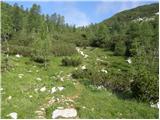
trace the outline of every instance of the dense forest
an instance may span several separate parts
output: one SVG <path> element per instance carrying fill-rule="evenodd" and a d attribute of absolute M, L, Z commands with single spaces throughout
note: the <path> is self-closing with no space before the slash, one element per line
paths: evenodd
<path fill-rule="evenodd" d="M 84 84 L 88 84 L 97 86 L 101 86 L 118 94 L 122 94 L 127 97 L 135 99 L 138 101 L 156 104 L 159 100 L 159 87 L 158 83 L 159 65 L 159 35 L 159 7 L 158 3 L 138 7 L 130 10 L 126 10 L 119 13 L 108 19 L 101 22 L 102 23 L 91 24 L 85 27 L 74 27 L 76 26 L 65 23 L 65 17 L 55 13 L 48 15 L 41 14 L 41 8 L 39 5 L 33 4 L 30 9 L 24 9 L 23 6 L 19 6 L 16 3 L 12 6 L 1 1 L 1 28 L 2 63 L 1 69 L 3 73 L 9 71 L 13 66 L 10 61 L 10 56 L 18 54 L 22 55 L 23 57 L 27 57 L 31 60 L 41 65 L 47 71 L 51 61 L 50 56 L 62 56 L 62 66 L 77 66 L 82 63 L 81 58 L 71 56 L 77 54 L 76 48 L 83 48 L 84 50 L 88 48 L 102 48 L 107 54 L 108 50 L 114 54 L 111 55 L 118 58 L 119 56 L 127 60 L 129 64 L 112 64 L 107 61 L 100 61 L 97 66 L 93 65 L 97 63 L 95 63 L 86 69 L 76 70 L 72 72 L 72 77 L 76 79 L 85 79 Z M 108 72 L 106 75 L 104 72 L 99 72 L 95 71 L 101 66 L 105 66 Z M 117 67 L 119 71 L 117 73 Z"/>

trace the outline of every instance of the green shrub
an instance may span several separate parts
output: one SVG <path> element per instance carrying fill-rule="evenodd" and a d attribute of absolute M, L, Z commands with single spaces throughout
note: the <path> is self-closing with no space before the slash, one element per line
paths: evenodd
<path fill-rule="evenodd" d="M 138 72 L 137 73 L 134 77 L 134 80 L 131 85 L 131 89 L 134 97 L 135 97 L 140 100 L 149 102 L 153 101 L 151 102 L 158 102 L 159 97 L 159 93 L 158 90 L 159 92 L 158 81 L 158 75 L 157 77 L 149 72 L 145 70 L 142 70 Z"/>
<path fill-rule="evenodd" d="M 125 55 L 126 51 L 126 47 L 124 42 L 120 41 L 122 42 L 117 42 L 115 46 L 114 53 L 114 55 L 118 56 L 122 56 Z"/>
<path fill-rule="evenodd" d="M 66 57 L 62 59 L 62 65 L 65 66 L 76 66 L 80 65 L 82 61 L 81 60 L 78 56 L 78 58 Z"/>
<path fill-rule="evenodd" d="M 109 71 L 107 74 L 103 72 L 98 71 L 98 69 L 94 68 L 88 68 L 90 69 L 80 70 L 82 69 L 77 70 L 72 73 L 72 77 L 78 79 L 89 79 L 91 83 L 92 84 L 98 86 L 102 85 L 103 86 L 106 88 L 113 90 L 113 91 L 122 92 L 130 91 L 130 87 L 129 74 L 120 72 Z"/>
<path fill-rule="evenodd" d="M 107 61 L 98 61 L 99 64 L 103 66 L 109 67 L 110 65 L 111 64 Z"/>
<path fill-rule="evenodd" d="M 76 48 L 75 50 L 75 45 L 66 43 L 57 43 L 59 44 L 56 43 L 54 47 L 53 45 L 52 53 L 56 56 L 70 56 L 77 53 Z"/>
<path fill-rule="evenodd" d="M 30 59 L 38 63 L 45 63 L 49 61 L 48 57 L 41 51 L 37 50 L 33 52 L 30 57 L 32 58 Z"/>
<path fill-rule="evenodd" d="M 41 55 L 32 55 L 31 59 L 36 62 L 39 63 L 44 63 L 45 61 L 44 57 Z"/>
<path fill-rule="evenodd" d="M 8 54 L 11 55 L 19 54 L 23 56 L 27 56 L 30 57 L 31 55 L 34 51 L 35 50 L 29 47 L 21 46 L 13 45 L 9 45 L 9 49 Z M 7 53 L 7 46 L 6 48 L 5 43 L 2 47 L 2 52 Z"/>

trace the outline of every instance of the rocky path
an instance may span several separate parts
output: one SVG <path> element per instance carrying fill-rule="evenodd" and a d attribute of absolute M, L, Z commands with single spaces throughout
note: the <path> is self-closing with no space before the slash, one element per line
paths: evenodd
<path fill-rule="evenodd" d="M 77 114 L 77 112 L 74 105 L 75 104 L 75 100 L 78 99 L 83 89 L 83 87 L 78 81 L 73 79 L 72 76 L 72 74 L 70 73 L 67 75 L 62 75 L 63 71 L 60 71 L 54 79 L 59 80 L 62 82 L 65 82 L 66 80 L 70 80 L 72 81 L 74 85 L 77 90 L 77 93 L 75 95 L 69 96 L 65 96 L 61 95 L 61 96 L 57 98 L 51 97 L 53 98 L 48 98 L 45 103 L 40 106 L 39 107 L 35 112 L 36 116 L 35 118 L 38 119 L 46 119 L 46 109 L 54 105 L 55 104 L 66 104 L 66 105 L 65 109 L 64 107 L 57 107 L 57 109 L 53 111 L 52 116 L 52 118 L 79 118 Z M 85 54 L 84 53 L 81 49 L 77 47 L 76 49 L 78 52 L 78 53 L 82 55 L 85 60 L 88 56 L 89 55 Z M 55 90 L 55 86 L 54 89 Z M 55 92 L 57 91 L 53 91 Z"/>
<path fill-rule="evenodd" d="M 71 79 L 71 74 L 68 75 L 64 76 L 63 75 L 64 81 L 62 82 L 65 82 L 65 80 L 70 79 L 74 82 L 73 83 L 75 86 L 78 92 L 75 95 L 71 96 L 64 96 L 62 95 L 57 98 L 53 97 L 52 98 L 48 98 L 45 103 L 40 106 L 39 107 L 35 112 L 36 116 L 34 117 L 37 119 L 46 119 L 46 109 L 50 107 L 55 104 L 62 104 L 60 103 L 64 104 L 64 102 L 67 106 L 65 108 L 63 107 L 57 107 L 57 109 L 53 111 L 52 116 L 52 118 L 79 118 L 77 114 L 77 112 L 74 105 L 75 104 L 75 100 L 79 97 L 83 88 L 82 86 L 81 88 L 81 84 L 77 81 L 75 85 L 74 83 L 75 83 L 73 79 L 72 77 Z"/>

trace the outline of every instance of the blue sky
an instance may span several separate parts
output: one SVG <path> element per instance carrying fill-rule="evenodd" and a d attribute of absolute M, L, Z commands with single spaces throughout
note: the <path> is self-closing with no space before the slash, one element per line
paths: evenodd
<path fill-rule="evenodd" d="M 108 18 L 121 11 L 128 9 L 134 8 L 141 5 L 154 3 L 159 1 L 157 0 L 98 0 L 100 1 L 96 0 L 72 0 L 48 0 L 21 0 L 21 2 L 17 0 L 2 0 L 7 2 L 13 5 L 15 2 L 19 4 L 24 6 L 24 8 L 29 8 L 31 7 L 33 3 L 39 4 L 41 7 L 41 12 L 45 14 L 50 14 L 55 13 L 55 12 L 64 16 L 66 22 L 73 25 L 74 24 L 77 26 L 85 26 L 91 23 L 97 23 L 102 21 L 107 18 Z"/>

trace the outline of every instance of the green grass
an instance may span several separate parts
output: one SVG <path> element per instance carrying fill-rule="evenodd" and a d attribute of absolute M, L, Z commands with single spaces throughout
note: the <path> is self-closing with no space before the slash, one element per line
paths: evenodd
<path fill-rule="evenodd" d="M 77 109 L 79 118 L 158 118 L 158 109 L 151 108 L 148 104 L 144 103 L 139 103 L 135 100 L 125 100 L 110 92 L 106 90 L 93 90 L 89 87 L 84 85 L 77 80 L 71 81 L 73 80 L 66 80 L 63 82 L 58 79 L 51 78 L 57 75 L 61 72 L 61 76 L 65 76 L 73 71 L 74 71 L 75 67 L 65 67 L 61 65 L 61 61 L 63 57 L 56 57 L 50 56 L 47 71 L 41 65 L 34 62 L 30 60 L 30 58 L 25 57 L 17 58 L 14 56 L 10 56 L 10 61 L 11 69 L 6 72 L 2 72 L 2 88 L 4 89 L 2 92 L 2 99 L 1 118 L 5 119 L 9 113 L 14 112 L 18 112 L 18 118 L 35 118 L 35 114 L 34 112 L 50 98 L 54 96 L 56 98 L 61 98 L 62 95 L 66 97 L 70 97 L 79 96 L 79 98 L 75 99 L 75 103 L 69 103 L 69 107 L 72 104 Z M 108 70 L 112 69 L 115 70 L 120 69 L 126 71 L 129 69 L 130 65 L 128 65 L 123 57 L 119 56 L 113 56 L 113 52 L 107 52 L 102 49 L 97 48 L 92 50 L 90 49 L 83 49 L 84 53 L 89 55 L 89 57 L 83 60 L 81 65 L 93 66 L 98 66 L 101 68 L 105 68 Z M 56 103 L 48 108 L 46 110 L 46 118 L 51 118 L 51 114 L 53 110 L 57 107 L 62 106 L 66 107 L 68 106 L 65 101 L 64 103 Z M 64 86 L 65 90 L 51 94 L 48 91 L 55 86 Z M 95 64 L 98 62 L 95 62 L 97 58 L 99 58 L 109 63 L 109 67 L 102 64 L 103 65 Z M 41 88 L 46 85 L 47 91 L 35 93 L 34 88 Z M 18 76 L 18 74 L 24 74 L 24 78 L 23 76 L 21 80 Z M 42 78 L 42 81 L 37 81 L 36 79 L 37 77 Z M 7 100 L 8 96 L 12 96 L 12 100 Z M 30 94 L 34 97 L 29 98 Z M 28 72 L 30 69 L 32 72 Z M 84 105 L 87 108 L 83 108 Z"/>
<path fill-rule="evenodd" d="M 158 113 L 156 109 L 151 109 L 148 105 L 143 103 L 139 103 L 133 100 L 124 100 L 117 97 L 116 95 L 104 90 L 93 91 L 89 89 L 85 89 L 82 93 L 79 100 L 76 101 L 76 107 L 78 110 L 78 111 L 80 118 L 91 118 L 98 119 L 102 118 L 105 119 L 127 118 L 132 119 L 148 118 L 158 118 Z M 84 105 L 87 108 L 83 108 Z"/>

